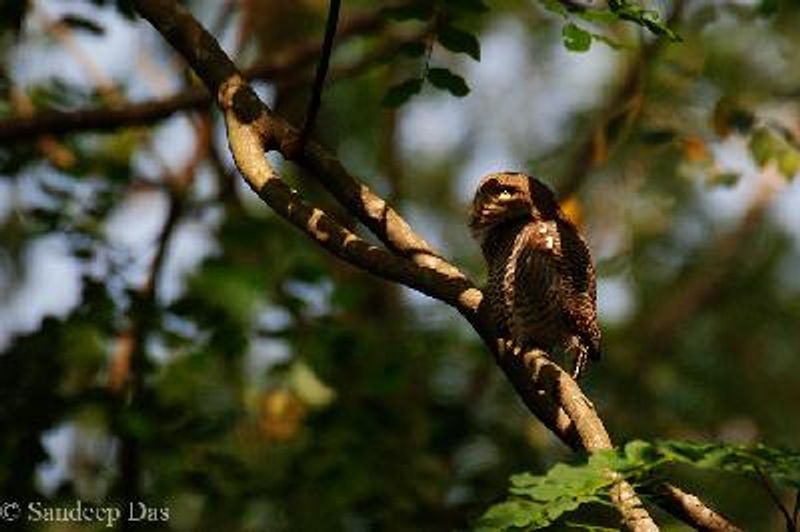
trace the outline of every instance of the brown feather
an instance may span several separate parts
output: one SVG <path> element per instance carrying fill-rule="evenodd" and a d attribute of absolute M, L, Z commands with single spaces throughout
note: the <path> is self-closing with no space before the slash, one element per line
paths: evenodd
<path fill-rule="evenodd" d="M 595 273 L 588 247 L 576 228 L 562 213 L 552 192 L 542 182 L 520 173 L 489 174 L 482 179 L 475 196 L 469 225 L 480 242 L 489 270 L 487 292 L 499 335 L 508 337 L 521 347 L 549 350 L 558 347 L 573 353 L 576 358 L 575 376 L 580 375 L 586 358 L 597 359 L 600 353 L 600 330 L 597 322 Z"/>

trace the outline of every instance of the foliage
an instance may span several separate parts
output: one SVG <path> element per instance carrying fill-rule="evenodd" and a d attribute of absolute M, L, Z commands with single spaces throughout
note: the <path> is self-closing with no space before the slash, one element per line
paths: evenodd
<path fill-rule="evenodd" d="M 540 0 L 543 6 L 548 10 L 562 17 L 565 21 L 562 32 L 564 46 L 570 51 L 579 52 L 585 52 L 589 50 L 594 39 L 598 40 L 614 48 L 620 48 L 624 46 L 607 35 L 599 34 L 586 29 L 576 24 L 577 19 L 588 23 L 608 26 L 620 21 L 631 22 L 646 29 L 657 37 L 664 37 L 674 42 L 680 42 L 680 37 L 663 22 L 657 11 L 641 7 L 638 2 L 631 2 L 627 0 L 613 0 L 608 2 L 608 8 L 604 9 L 586 8 L 569 9 L 570 3 L 557 0 Z"/>
<path fill-rule="evenodd" d="M 444 49 L 455 54 L 464 54 L 480 62 L 480 44 L 475 34 L 456 25 L 459 19 L 487 12 L 488 8 L 479 0 L 439 1 L 432 2 L 420 2 L 385 8 L 381 11 L 389 18 L 399 21 L 415 20 L 423 22 L 429 27 L 430 34 L 425 44 L 405 48 L 405 52 L 412 57 L 423 57 L 424 62 L 421 75 L 404 80 L 390 87 L 383 100 L 383 104 L 389 107 L 398 107 L 420 92 L 426 80 L 432 86 L 458 97 L 466 96 L 469 92 L 469 88 L 464 78 L 445 67 L 430 67 L 431 59 L 435 41 Z"/>
<path fill-rule="evenodd" d="M 573 511 L 588 503 L 607 503 L 615 478 L 624 478 L 639 486 L 653 478 L 653 474 L 666 465 L 681 464 L 697 468 L 738 474 L 765 475 L 794 489 L 800 490 L 800 452 L 766 447 L 762 445 L 751 447 L 733 445 L 669 441 L 650 442 L 635 440 L 616 450 L 601 451 L 588 457 L 583 463 L 576 465 L 557 464 L 544 475 L 525 473 L 513 475 L 510 479 L 510 498 L 489 508 L 477 523 L 476 529 L 485 531 L 514 529 L 531 530 L 541 529 L 554 523 L 566 513 Z M 618 473 L 619 477 L 610 473 Z"/>
<path fill-rule="evenodd" d="M 443 67 L 430 68 L 430 61 L 434 40 L 449 52 L 465 54 L 480 62 L 480 44 L 478 38 L 471 32 L 454 25 L 455 21 L 465 14 L 471 15 L 487 13 L 488 8 L 478 0 L 462 1 L 439 1 L 433 2 L 419 2 L 384 8 L 383 12 L 388 18 L 399 21 L 415 20 L 427 23 L 432 33 L 430 40 L 423 46 L 412 46 L 405 48 L 405 52 L 413 57 L 424 57 L 424 64 L 421 75 L 397 83 L 388 90 L 383 100 L 384 106 L 397 107 L 405 103 L 421 91 L 426 80 L 435 88 L 445 90 L 458 97 L 466 96 L 470 90 L 464 78 Z M 549 10 L 561 16 L 567 21 L 562 30 L 564 46 L 570 51 L 584 52 L 590 49 L 593 40 L 601 41 L 614 48 L 625 47 L 611 37 L 586 30 L 575 23 L 573 19 L 578 18 L 588 22 L 608 25 L 618 21 L 628 21 L 643 27 L 659 37 L 663 36 L 673 41 L 680 41 L 680 37 L 664 24 L 656 11 L 643 8 L 633 2 L 617 0 L 609 3 L 608 9 L 582 9 L 574 13 L 557 0 L 542 0 L 542 4 Z"/>

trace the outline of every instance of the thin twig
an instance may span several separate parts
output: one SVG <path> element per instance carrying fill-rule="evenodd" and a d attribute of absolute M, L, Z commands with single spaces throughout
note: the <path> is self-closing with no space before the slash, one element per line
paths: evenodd
<path fill-rule="evenodd" d="M 328 84 L 353 78 L 372 67 L 381 64 L 394 55 L 406 44 L 419 42 L 430 34 L 426 29 L 417 33 L 389 37 L 380 45 L 365 53 L 359 58 L 349 63 L 339 65 L 331 70 L 327 78 Z M 275 79 L 276 85 L 283 90 L 306 86 L 312 82 L 312 78 L 305 72 L 301 72 L 295 75 L 288 71 L 285 76 Z"/>
<path fill-rule="evenodd" d="M 167 250 L 183 210 L 183 199 L 173 192 L 167 218 L 159 236 L 157 250 L 148 273 L 148 278 L 136 295 L 131 310 L 131 322 L 129 328 L 120 335 L 120 347 L 114 354 L 109 375 L 109 390 L 120 397 L 118 408 L 133 412 L 139 408 L 145 387 L 146 343 L 150 330 L 153 326 L 153 308 L 156 303 L 156 281 L 162 269 Z M 141 446 L 138 437 L 126 430 L 120 436 L 119 465 L 120 476 L 119 483 L 124 501 L 132 504 L 141 498 L 140 494 L 142 473 Z M 122 531 L 133 530 L 132 524 L 125 519 L 122 524 Z"/>
<path fill-rule="evenodd" d="M 325 32 L 320 57 L 313 84 L 311 94 L 306 113 L 305 121 L 299 139 L 299 152 L 304 151 L 306 143 L 314 128 L 316 119 L 321 102 L 322 93 L 328 69 L 339 18 L 340 0 L 330 0 Z"/>
<path fill-rule="evenodd" d="M 146 341 L 154 325 L 154 310 L 157 300 L 158 281 L 165 263 L 166 255 L 184 211 L 186 194 L 199 164 L 204 160 L 210 140 L 210 127 L 207 119 L 195 123 L 197 135 L 195 153 L 178 174 L 169 173 L 168 180 L 170 196 L 169 210 L 157 240 L 156 252 L 149 267 L 147 279 L 137 292 L 131 309 L 130 326 L 120 335 L 119 346 L 112 358 L 108 383 L 109 391 L 120 399 L 115 405 L 118 409 L 133 410 L 139 408 L 145 387 L 145 368 L 147 360 Z M 139 438 L 126 430 L 120 437 L 119 463 L 121 492 L 125 501 L 131 503 L 140 500 L 141 474 L 141 448 Z M 131 521 L 123 520 L 122 530 L 131 530 L 135 528 Z"/>
<path fill-rule="evenodd" d="M 796 532 L 796 528 L 795 521 L 787 508 L 781 500 L 771 483 L 769 479 L 760 467 L 755 466 L 755 470 L 758 478 L 762 486 L 781 513 L 785 520 L 786 528 L 787 532 Z"/>

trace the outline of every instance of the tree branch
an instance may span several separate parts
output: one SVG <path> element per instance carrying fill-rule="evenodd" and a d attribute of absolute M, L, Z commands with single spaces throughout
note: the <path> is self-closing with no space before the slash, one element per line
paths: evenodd
<path fill-rule="evenodd" d="M 7 145 L 27 141 L 45 134 L 55 137 L 78 131 L 106 131 L 124 127 L 140 126 L 167 118 L 177 112 L 206 109 L 212 102 L 212 98 L 204 87 L 195 86 L 169 97 L 136 103 L 120 103 L 110 106 L 69 111 L 47 111 L 0 120 L 0 143 Z M 293 86 L 307 82 L 303 68 L 312 63 L 319 53 L 318 41 L 310 41 L 299 44 L 277 57 L 261 61 L 243 71 L 247 79 L 274 80 Z M 344 21 L 336 36 L 337 42 L 381 28 L 385 20 L 376 12 L 356 16 Z M 414 36 L 409 37 L 391 36 L 385 44 L 366 56 L 373 62 L 391 53 Z M 367 65 L 362 61 L 331 72 L 331 79 L 338 79 L 362 70 Z"/>
<path fill-rule="evenodd" d="M 348 173 L 337 159 L 317 143 L 309 142 L 302 152 L 298 151 L 300 134 L 297 129 L 275 114 L 259 100 L 248 86 L 247 90 L 237 91 L 237 115 L 246 123 L 259 120 L 257 125 L 266 150 L 275 149 L 307 170 L 318 179 L 339 202 L 352 213 L 392 250 L 422 266 L 438 269 L 449 277 L 466 278 L 459 270 L 440 257 L 424 240 L 411 229 L 403 218 L 382 199 Z M 142 6 L 140 10 L 147 20 L 174 20 L 172 25 L 156 26 L 173 46 L 182 53 L 211 92 L 219 99 L 221 85 L 236 77 L 239 81 L 237 86 L 244 87 L 244 79 L 210 34 L 204 31 L 188 12 L 182 9 L 163 11 L 165 2 L 142 2 L 136 5 L 146 5 L 155 12 L 150 19 Z"/>
<path fill-rule="evenodd" d="M 675 517 L 698 530 L 711 531 L 742 532 L 741 529 L 732 524 L 728 519 L 706 506 L 699 498 L 668 483 L 662 483 L 650 488 L 642 488 L 644 492 L 653 497 L 655 502 L 663 509 Z"/>
<path fill-rule="evenodd" d="M 471 324 L 496 356 L 498 362 L 525 403 L 537 417 L 573 449 L 591 452 L 611 448 L 610 438 L 591 404 L 574 381 L 542 352 L 515 353 L 499 348 L 505 344 L 497 339 L 483 295 L 465 275 L 439 255 L 382 199 L 348 173 L 336 158 L 312 141 L 301 151 L 297 151 L 299 132 L 275 114 L 258 98 L 212 37 L 205 31 L 188 11 L 171 0 L 134 0 L 134 6 L 188 62 L 213 94 L 224 113 L 230 147 L 239 170 L 252 189 L 269 205 L 318 244 L 344 260 L 379 277 L 406 285 L 455 307 Z M 303 201 L 299 194 L 286 185 L 268 164 L 263 151 L 276 150 L 293 160 L 321 182 L 342 205 L 355 216 L 387 246 L 388 250 L 370 244 L 335 221 L 322 210 Z M 618 480 L 611 496 L 629 530 L 658 530 L 627 481 Z"/>

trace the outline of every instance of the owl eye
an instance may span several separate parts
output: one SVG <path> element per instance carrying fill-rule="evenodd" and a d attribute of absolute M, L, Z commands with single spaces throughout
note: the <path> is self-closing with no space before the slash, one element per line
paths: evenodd
<path fill-rule="evenodd" d="M 500 200 L 506 200 L 510 199 L 512 195 L 510 190 L 508 189 L 502 189 L 499 194 L 498 196 Z"/>

